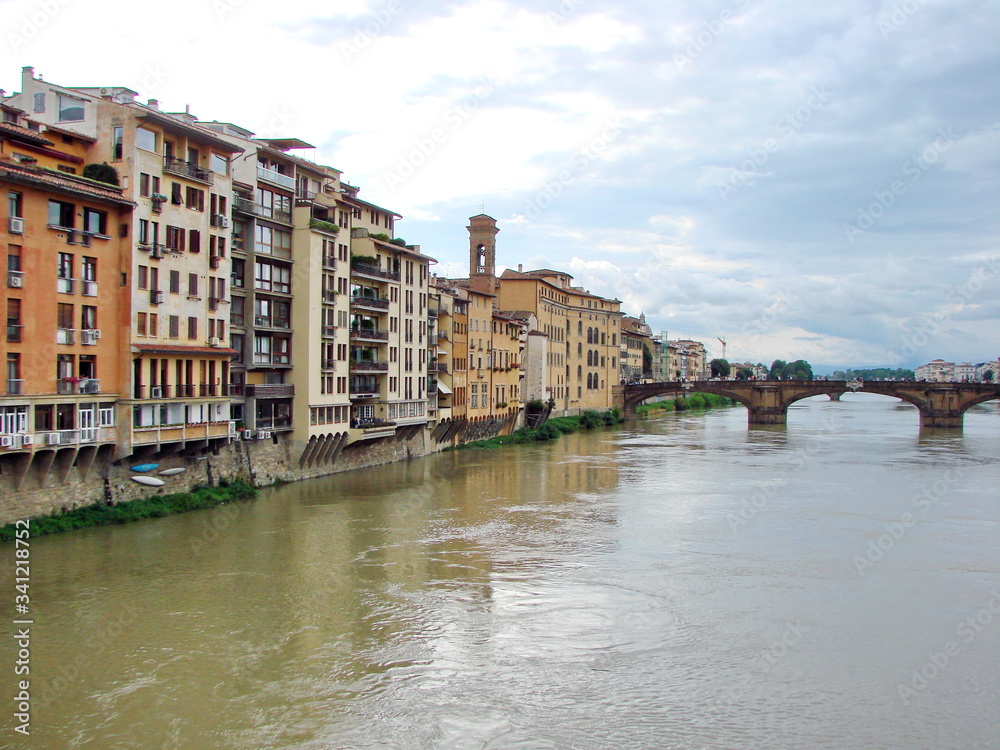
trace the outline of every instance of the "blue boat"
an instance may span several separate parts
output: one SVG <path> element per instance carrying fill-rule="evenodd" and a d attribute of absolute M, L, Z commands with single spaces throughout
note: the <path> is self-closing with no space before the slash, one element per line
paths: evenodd
<path fill-rule="evenodd" d="M 131 467 L 131 470 L 137 472 L 146 472 L 151 471 L 158 468 L 159 464 L 153 463 L 146 464 L 142 464 Z"/>

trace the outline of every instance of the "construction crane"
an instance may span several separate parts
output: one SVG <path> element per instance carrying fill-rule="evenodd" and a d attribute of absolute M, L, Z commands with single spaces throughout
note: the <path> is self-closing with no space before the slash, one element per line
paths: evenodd
<path fill-rule="evenodd" d="M 716 337 L 722 345 L 722 359 L 726 361 L 726 348 L 727 344 L 726 340 L 720 337 Z"/>

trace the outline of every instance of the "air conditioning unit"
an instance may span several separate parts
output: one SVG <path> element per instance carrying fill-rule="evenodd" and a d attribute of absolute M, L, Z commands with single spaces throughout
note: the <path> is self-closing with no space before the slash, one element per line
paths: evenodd
<path fill-rule="evenodd" d="M 217 337 L 211 337 L 208 342 L 209 346 L 213 347 L 217 347 L 221 346 L 221 339 Z"/>
<path fill-rule="evenodd" d="M 13 437 L 9 435 L 2 435 L 0 438 L 0 447 L 7 448 L 11 448 L 13 445 Z"/>
<path fill-rule="evenodd" d="M 150 386 L 150 398 L 162 398 L 162 386 Z"/>
<path fill-rule="evenodd" d="M 243 439 L 248 440 L 253 439 L 254 434 L 253 430 L 247 429 L 242 432 Z"/>
<path fill-rule="evenodd" d="M 155 259 L 162 259 L 164 256 L 163 248 L 159 245 L 153 245 L 151 253 L 151 257 Z"/>
<path fill-rule="evenodd" d="M 91 247 L 91 239 L 92 235 L 88 232 L 81 232 L 81 242 L 82 246 L 87 247 Z"/>
<path fill-rule="evenodd" d="M 33 445 L 34 441 L 34 436 L 29 434 L 25 434 L 22 439 L 24 447 L 25 446 Z"/>
<path fill-rule="evenodd" d="M 262 429 L 257 431 L 257 439 L 266 439 L 270 438 L 272 433 L 271 430 Z"/>
<path fill-rule="evenodd" d="M 221 228 L 229 228 L 229 220 L 226 216 L 221 214 L 218 214 L 213 217 L 214 219 L 214 226 Z"/>
<path fill-rule="evenodd" d="M 11 443 L 10 447 L 13 449 L 21 449 L 24 444 L 23 435 L 19 434 L 15 434 L 11 436 Z"/>
<path fill-rule="evenodd" d="M 9 232 L 13 234 L 23 234 L 24 230 L 24 219 L 16 217 L 9 217 Z"/>
<path fill-rule="evenodd" d="M 23 284 L 23 277 L 19 274 L 8 274 L 8 286 L 11 288 L 22 288 Z"/>
<path fill-rule="evenodd" d="M 57 432 L 53 432 L 51 433 L 46 433 L 46 445 L 60 445 L 60 434 Z"/>
<path fill-rule="evenodd" d="M 99 336 L 99 332 L 92 329 L 85 329 L 81 331 L 81 345 L 95 345 Z M 94 335 L 96 332 L 98 335 Z"/>
<path fill-rule="evenodd" d="M 89 379 L 81 382 L 81 393 L 86 394 L 99 394 L 101 391 L 101 381 L 98 379 Z"/>
<path fill-rule="evenodd" d="M 151 303 L 158 305 L 162 303 L 164 299 L 164 292 L 160 290 L 152 290 L 151 293 Z"/>
<path fill-rule="evenodd" d="M 99 329 L 91 329 L 91 333 L 92 337 L 96 340 L 101 338 L 101 330 Z"/>

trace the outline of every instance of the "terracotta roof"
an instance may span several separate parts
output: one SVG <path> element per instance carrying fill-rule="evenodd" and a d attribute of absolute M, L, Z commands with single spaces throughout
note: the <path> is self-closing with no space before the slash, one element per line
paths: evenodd
<path fill-rule="evenodd" d="M 163 344 L 132 344 L 133 353 L 170 353 L 193 354 L 224 354 L 229 355 L 238 353 L 235 349 L 229 348 L 202 346 L 190 346 Z"/>
<path fill-rule="evenodd" d="M 67 128 L 56 126 L 49 124 L 44 125 L 46 132 L 51 131 L 63 135 L 67 135 L 84 141 L 92 143 L 98 141 L 95 137 L 74 131 Z"/>
<path fill-rule="evenodd" d="M 89 180 L 41 168 L 27 166 L 20 164 L 0 162 L 0 175 L 13 179 L 18 179 L 23 182 L 31 182 L 56 189 L 85 195 L 91 197 L 111 201 L 124 205 L 133 206 L 137 204 L 124 198 L 120 190 L 110 186 L 106 189 L 98 187 Z"/>
<path fill-rule="evenodd" d="M 0 132 L 30 141 L 37 144 L 49 146 L 53 145 L 53 142 L 36 132 L 21 126 L 6 122 L 0 122 Z"/>

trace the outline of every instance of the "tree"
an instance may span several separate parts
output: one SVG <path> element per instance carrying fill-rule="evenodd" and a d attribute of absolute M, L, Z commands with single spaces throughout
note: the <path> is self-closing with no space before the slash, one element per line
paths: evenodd
<path fill-rule="evenodd" d="M 991 369 L 984 371 L 982 380 L 985 382 L 993 382 L 995 378 L 995 371 Z"/>
<path fill-rule="evenodd" d="M 747 367 L 741 367 L 737 370 L 736 377 L 737 380 L 745 381 L 749 380 L 754 376 L 754 372 L 751 368 Z"/>
<path fill-rule="evenodd" d="M 801 359 L 787 365 L 787 373 L 789 378 L 797 380 L 810 380 L 814 379 L 813 371 L 811 365 L 806 361 Z"/>
<path fill-rule="evenodd" d="M 786 376 L 787 363 L 783 360 L 777 359 L 773 361 L 769 371 L 769 375 L 771 379 L 782 379 Z"/>
<path fill-rule="evenodd" d="M 101 164 L 92 163 L 85 166 L 82 172 L 83 177 L 94 180 L 117 186 L 120 184 L 119 177 L 115 168 L 105 162 Z"/>
<path fill-rule="evenodd" d="M 653 358 L 652 353 L 648 345 L 643 341 L 643 377 L 652 377 L 652 368 Z"/>
<path fill-rule="evenodd" d="M 719 358 L 715 358 L 710 363 L 710 367 L 711 377 L 716 378 L 728 378 L 731 371 L 731 367 L 727 360 Z"/>

